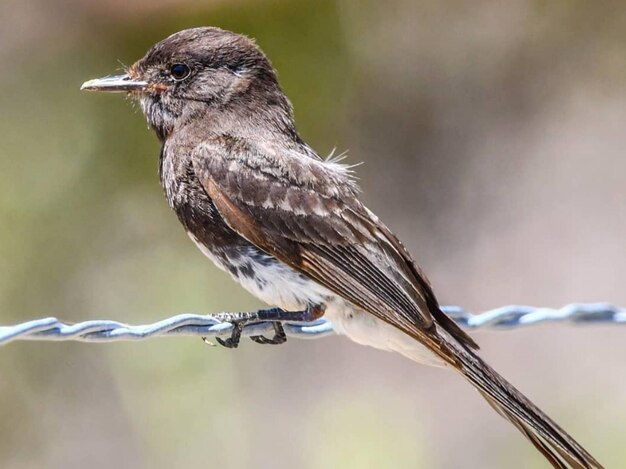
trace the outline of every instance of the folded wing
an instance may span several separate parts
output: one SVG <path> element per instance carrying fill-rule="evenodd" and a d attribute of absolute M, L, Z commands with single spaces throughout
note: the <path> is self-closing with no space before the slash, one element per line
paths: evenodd
<path fill-rule="evenodd" d="M 440 310 L 427 280 L 398 240 L 357 198 L 358 189 L 346 166 L 320 160 L 294 150 L 276 153 L 270 148 L 257 148 L 244 141 L 222 136 L 205 142 L 194 151 L 193 159 L 196 175 L 226 221 L 234 230 L 261 249 L 315 280 L 352 303 L 419 339 L 437 323 L 466 346 L 477 348 L 473 340 Z"/>

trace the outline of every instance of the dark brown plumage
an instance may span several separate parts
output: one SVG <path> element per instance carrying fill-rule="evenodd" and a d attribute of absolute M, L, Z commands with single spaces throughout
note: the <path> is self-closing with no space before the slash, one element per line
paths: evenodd
<path fill-rule="evenodd" d="M 361 343 L 401 353 L 414 360 L 456 369 L 474 385 L 496 411 L 514 424 L 556 468 L 601 468 L 598 462 L 546 415 L 476 355 L 477 344 L 442 312 L 428 281 L 403 245 L 383 223 L 358 200 L 359 191 L 346 166 L 322 159 L 300 139 L 293 123 L 291 106 L 278 85 L 275 72 L 265 55 L 248 38 L 215 28 L 196 28 L 175 34 L 156 45 L 123 76 L 88 82 L 83 88 L 130 92 L 138 98 L 149 123 L 163 143 L 160 160 L 160 174 L 166 197 L 192 239 L 206 255 L 259 298 L 285 309 L 308 309 L 326 313 L 338 331 Z"/>

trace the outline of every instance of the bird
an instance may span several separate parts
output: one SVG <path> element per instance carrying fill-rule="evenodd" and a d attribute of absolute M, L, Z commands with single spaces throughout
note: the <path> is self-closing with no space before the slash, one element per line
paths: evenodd
<path fill-rule="evenodd" d="M 215 27 L 200 27 L 178 31 L 151 47 L 144 56 L 121 74 L 86 81 L 81 90 L 125 93 L 135 99 L 160 142 L 159 176 L 165 197 L 191 239 L 206 256 L 252 294 L 274 308 L 238 317 L 231 337 L 219 343 L 234 349 L 239 343 L 242 327 L 247 321 L 272 320 L 275 337 L 253 336 L 254 341 L 274 345 L 285 341 L 281 320 L 313 321 L 323 316 L 332 322 L 334 330 L 360 344 L 396 352 L 416 362 L 457 371 L 471 383 L 497 413 L 513 424 L 555 468 L 589 469 L 603 467 L 582 446 L 479 356 L 477 343 L 442 311 L 429 280 L 400 240 L 360 199 L 360 189 L 353 174 L 354 168 L 334 158 L 323 158 L 302 140 L 295 126 L 292 105 L 280 87 L 274 66 L 254 41 L 246 36 Z"/>

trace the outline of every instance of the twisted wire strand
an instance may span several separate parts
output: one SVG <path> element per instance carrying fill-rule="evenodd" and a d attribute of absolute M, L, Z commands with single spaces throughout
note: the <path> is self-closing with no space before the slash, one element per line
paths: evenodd
<path fill-rule="evenodd" d="M 10 326 L 0 326 L 0 345 L 19 340 L 71 341 L 92 342 L 135 341 L 157 337 L 180 336 L 229 336 L 233 327 L 233 323 L 220 321 L 213 315 L 181 314 L 150 324 L 134 326 L 111 320 L 91 320 L 73 324 L 65 323 L 53 317 L 38 319 Z M 474 315 L 457 306 L 445 306 L 441 308 L 461 326 L 467 329 L 510 329 L 547 322 L 559 322 L 579 324 L 626 324 L 626 309 L 603 303 L 595 304 L 571 304 L 558 309 L 514 305 L 497 308 Z M 308 323 L 283 323 L 286 334 L 291 337 L 304 339 L 324 337 L 333 334 L 332 323 L 323 319 Z M 272 335 L 273 327 L 270 321 L 244 325 L 242 336 Z"/>

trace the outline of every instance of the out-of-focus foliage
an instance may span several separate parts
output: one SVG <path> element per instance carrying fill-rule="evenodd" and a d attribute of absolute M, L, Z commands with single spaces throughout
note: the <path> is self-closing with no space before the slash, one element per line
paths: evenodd
<path fill-rule="evenodd" d="M 368 204 L 399 234 L 429 274 L 443 301 L 477 309 L 512 303 L 559 305 L 571 301 L 608 301 L 624 305 L 626 205 L 624 142 L 626 121 L 626 8 L 621 3 L 510 1 L 455 2 L 290 0 L 236 1 L 4 0 L 0 12 L 0 324 L 51 315 L 74 321 L 97 317 L 141 323 L 185 311 L 241 310 L 261 306 L 206 260 L 189 241 L 163 199 L 157 176 L 158 144 L 139 111 L 121 97 L 81 94 L 77 88 L 87 79 L 110 73 L 139 58 L 151 44 L 182 28 L 213 24 L 255 37 L 276 66 L 304 137 L 321 153 L 350 148 L 350 162 L 365 162 L 358 170 Z M 441 371 L 421 368 L 400 358 L 333 338 L 311 342 L 291 342 L 275 349 L 246 343 L 236 351 L 209 348 L 197 340 L 183 339 L 102 345 L 19 343 L 0 349 L 0 466 L 4 468 L 195 467 L 339 468 L 356 467 L 543 467 L 543 460 L 462 381 Z M 622 438 L 626 401 L 624 332 L 616 328 L 568 328 L 556 326 L 478 336 L 486 358 L 584 443 L 608 467 L 620 467 L 626 457 Z"/>

